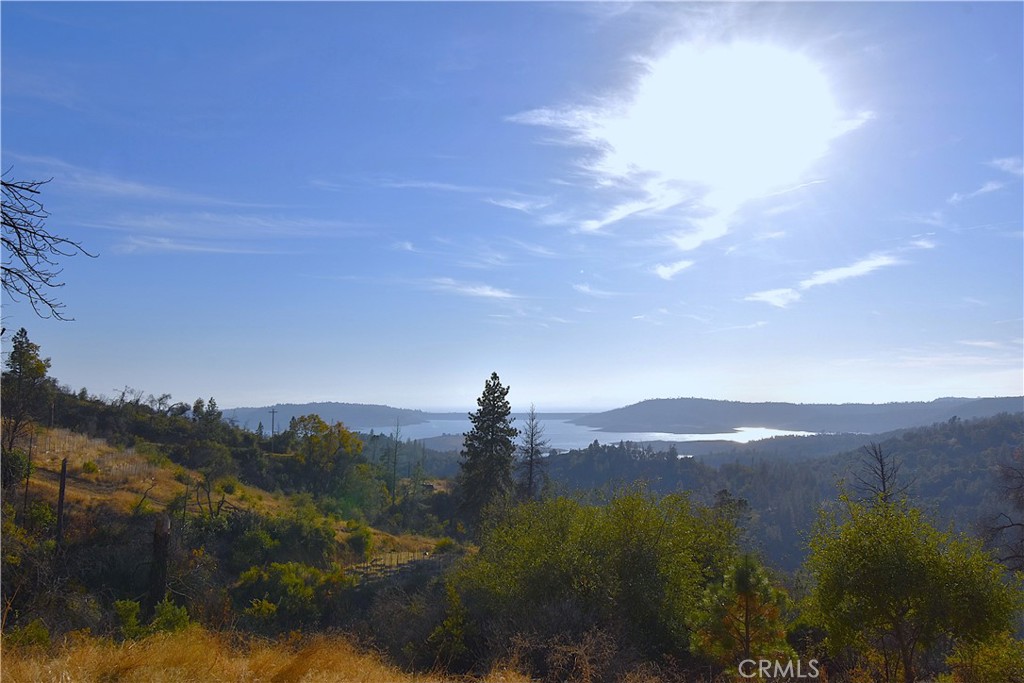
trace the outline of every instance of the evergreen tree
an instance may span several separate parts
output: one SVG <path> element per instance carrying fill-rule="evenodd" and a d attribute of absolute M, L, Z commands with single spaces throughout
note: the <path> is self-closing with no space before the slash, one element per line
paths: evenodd
<path fill-rule="evenodd" d="M 13 449 L 16 439 L 27 433 L 28 428 L 34 417 L 38 417 L 43 411 L 51 390 L 51 382 L 47 376 L 47 372 L 50 367 L 50 359 L 40 357 L 40 346 L 30 341 L 26 329 L 22 328 L 14 335 L 2 380 L 3 426 L 3 449 L 8 450 Z"/>
<path fill-rule="evenodd" d="M 501 384 L 498 374 L 493 372 L 486 382 L 483 393 L 477 400 L 478 408 L 476 412 L 468 414 L 473 428 L 465 434 L 458 480 L 460 500 L 460 510 L 471 527 L 477 527 L 487 507 L 510 495 L 513 489 L 512 473 L 515 455 L 515 439 L 519 431 L 512 426 L 511 407 L 506 397 L 509 389 Z"/>
<path fill-rule="evenodd" d="M 768 573 L 752 554 L 744 554 L 728 569 L 722 582 L 709 585 L 705 590 L 704 600 L 698 612 L 700 616 L 694 639 L 696 647 L 726 666 L 753 657 L 789 658 L 792 652 L 786 641 L 785 623 L 783 614 L 787 601 L 785 593 L 771 583 Z"/>

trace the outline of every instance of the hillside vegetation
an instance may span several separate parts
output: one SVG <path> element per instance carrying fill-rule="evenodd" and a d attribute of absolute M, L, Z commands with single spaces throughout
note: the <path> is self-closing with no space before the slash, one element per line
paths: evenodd
<path fill-rule="evenodd" d="M 1021 514 L 1024 510 L 1024 459 L 1022 414 L 947 422 L 894 434 L 832 456 L 787 457 L 787 439 L 701 459 L 626 443 L 544 456 L 543 437 L 528 420 L 519 434 L 510 424 L 507 389 L 493 373 L 482 394 L 451 478 L 436 477 L 427 448 L 391 436 L 360 434 L 310 413 L 269 434 L 226 422 L 213 397 L 185 403 L 127 388 L 111 399 L 64 387 L 48 376 L 49 362 L 21 330 L 3 376 L 2 526 L 3 680 L 325 680 L 518 680 L 624 682 L 742 680 L 744 662 L 770 662 L 782 681 L 814 670 L 831 681 L 1011 681 L 1023 678 Z"/>

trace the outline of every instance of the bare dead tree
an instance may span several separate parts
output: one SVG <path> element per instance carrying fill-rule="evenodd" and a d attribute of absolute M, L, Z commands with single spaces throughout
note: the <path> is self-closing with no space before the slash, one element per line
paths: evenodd
<path fill-rule="evenodd" d="M 2 179 L 2 289 L 12 300 L 27 299 L 39 317 L 72 320 L 63 314 L 65 305 L 56 298 L 52 290 L 65 286 L 58 278 L 63 270 L 60 264 L 61 259 L 79 254 L 95 257 L 78 242 L 50 232 L 45 223 L 49 215 L 38 198 L 42 186 L 52 179 L 38 181 L 19 181 Z"/>
<path fill-rule="evenodd" d="M 893 454 L 885 452 L 880 444 L 872 442 L 862 448 L 861 472 L 855 474 L 856 482 L 854 486 L 864 497 L 873 499 L 880 498 L 882 502 L 887 503 L 905 496 L 912 482 L 901 484 L 899 480 L 899 474 L 903 464 Z"/>
<path fill-rule="evenodd" d="M 999 465 L 999 475 L 1003 489 L 1008 495 L 1011 511 L 999 511 L 983 521 L 983 533 L 989 544 L 995 547 L 999 561 L 1012 571 L 1024 571 L 1024 449 L 1018 448 L 1014 454 L 1013 462 Z"/>
<path fill-rule="evenodd" d="M 543 449 L 547 446 L 548 440 L 544 438 L 544 428 L 536 413 L 535 406 L 531 404 L 524 427 L 520 432 L 521 441 L 518 447 L 520 458 L 518 468 L 520 472 L 519 488 L 521 497 L 526 500 L 531 500 L 537 497 L 540 490 L 544 475 Z"/>

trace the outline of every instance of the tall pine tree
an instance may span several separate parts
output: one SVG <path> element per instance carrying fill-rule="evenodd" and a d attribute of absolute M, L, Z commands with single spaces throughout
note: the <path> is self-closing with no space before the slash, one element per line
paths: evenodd
<path fill-rule="evenodd" d="M 511 407 L 506 397 L 509 389 L 503 386 L 496 372 L 486 381 L 482 395 L 477 399 L 478 409 L 468 415 L 473 428 L 465 434 L 458 480 L 461 512 L 471 528 L 477 528 L 487 508 L 511 495 L 513 488 L 512 475 L 515 457 L 515 439 L 519 431 L 512 426 Z"/>

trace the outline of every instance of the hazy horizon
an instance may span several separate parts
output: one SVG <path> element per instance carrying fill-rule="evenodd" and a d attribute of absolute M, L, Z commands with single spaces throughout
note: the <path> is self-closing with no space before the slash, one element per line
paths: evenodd
<path fill-rule="evenodd" d="M 473 413 L 476 409 L 476 404 L 446 408 L 426 408 L 394 403 L 371 403 L 356 401 L 297 401 L 279 402 L 262 405 L 240 405 L 224 406 L 218 400 L 218 407 L 223 411 L 263 409 L 284 405 L 302 405 L 322 403 L 333 403 L 354 405 L 377 406 L 397 409 L 414 410 L 429 414 L 447 415 Z M 687 399 L 747 403 L 779 403 L 799 405 L 813 405 L 817 403 L 779 400 L 761 401 L 736 401 L 729 399 L 688 396 L 663 396 L 644 399 L 637 401 L 593 409 L 567 408 L 544 408 L 534 405 L 536 412 L 540 415 L 571 414 L 582 414 L 604 412 L 648 401 Z M 976 400 L 996 398 L 1024 398 L 1024 395 L 1005 395 L 1001 396 L 946 396 L 920 401 L 856 402 L 844 402 L 818 405 L 885 405 L 895 403 L 928 403 L 946 400 Z M 516 417 L 524 416 L 529 412 L 530 406 L 522 406 L 512 403 L 511 414 Z"/>

